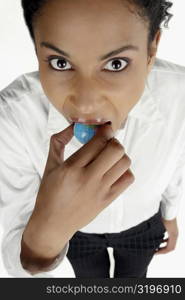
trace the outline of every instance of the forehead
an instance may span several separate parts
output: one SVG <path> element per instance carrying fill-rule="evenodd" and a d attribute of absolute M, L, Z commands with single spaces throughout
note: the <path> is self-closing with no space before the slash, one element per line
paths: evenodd
<path fill-rule="evenodd" d="M 134 7 L 129 5 L 127 1 L 121 0 L 108 0 L 104 1 L 100 0 L 80 0 L 76 1 L 72 0 L 63 1 L 57 0 L 53 0 L 47 2 L 43 8 L 40 16 L 36 19 L 35 28 L 34 28 L 36 40 L 40 41 L 61 42 L 59 41 L 65 42 L 66 47 L 71 45 L 74 43 L 77 47 L 79 43 L 81 48 L 84 42 L 84 46 L 93 44 L 94 45 L 108 47 L 110 43 L 119 44 L 124 42 L 127 43 L 140 41 L 142 37 L 146 40 L 147 32 L 147 24 L 135 13 L 131 12 L 130 8 L 134 11 Z"/>

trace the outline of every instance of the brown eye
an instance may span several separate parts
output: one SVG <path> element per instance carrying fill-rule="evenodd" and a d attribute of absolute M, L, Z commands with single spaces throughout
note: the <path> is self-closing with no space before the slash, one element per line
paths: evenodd
<path fill-rule="evenodd" d="M 125 60 L 127 59 L 121 59 L 119 58 L 115 59 L 116 58 L 112 59 L 112 60 L 108 62 L 107 66 L 109 67 L 104 69 L 108 70 L 107 69 L 110 71 L 114 72 L 118 72 L 121 71 L 127 67 L 128 63 L 129 62 Z"/>

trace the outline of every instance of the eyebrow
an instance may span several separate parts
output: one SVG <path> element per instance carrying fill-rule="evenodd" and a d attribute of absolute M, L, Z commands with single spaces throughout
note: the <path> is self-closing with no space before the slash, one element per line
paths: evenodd
<path fill-rule="evenodd" d="M 139 49 L 139 47 L 138 46 L 130 45 L 126 45 L 122 47 L 121 47 L 118 49 L 112 51 L 104 55 L 99 57 L 99 61 L 104 60 L 114 55 L 116 55 L 124 51 L 129 50 L 138 51 Z M 48 42 L 41 42 L 40 45 L 41 47 L 45 47 L 51 49 L 60 54 L 69 58 L 71 58 L 69 54 L 63 50 L 58 48 L 52 44 Z"/>

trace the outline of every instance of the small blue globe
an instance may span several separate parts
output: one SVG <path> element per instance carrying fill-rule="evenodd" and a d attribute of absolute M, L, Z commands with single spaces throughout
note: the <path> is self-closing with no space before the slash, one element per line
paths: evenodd
<path fill-rule="evenodd" d="M 96 127 L 99 125 L 88 125 L 80 123 L 75 123 L 74 126 L 74 135 L 78 140 L 79 141 L 83 144 L 85 144 L 89 142 L 94 136 L 96 132 Z"/>

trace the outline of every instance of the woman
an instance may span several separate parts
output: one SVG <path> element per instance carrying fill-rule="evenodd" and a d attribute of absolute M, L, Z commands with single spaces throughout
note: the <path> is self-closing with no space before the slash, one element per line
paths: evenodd
<path fill-rule="evenodd" d="M 1 104 L 0 127 L 2 132 L 0 142 L 0 158 L 1 202 L 4 207 L 3 219 L 4 231 L 2 250 L 4 262 L 8 272 L 14 276 L 35 276 L 40 272 L 43 276 L 60 264 L 66 254 L 73 267 L 76 277 L 87 277 L 102 278 L 109 277 L 110 264 L 107 247 L 113 247 L 115 263 L 114 277 L 147 277 L 148 266 L 155 254 L 166 253 L 175 249 L 178 233 L 176 218 L 181 197 L 182 177 L 182 166 L 184 162 L 184 122 L 185 106 L 183 102 L 185 68 L 156 58 L 157 49 L 161 35 L 161 25 L 163 21 L 168 22 L 171 16 L 167 9 L 173 5 L 168 1 L 106 0 L 51 1 L 35 0 L 22 0 L 25 20 L 33 41 L 40 71 L 22 75 L 1 92 Z M 73 131 L 74 123 L 94 124 L 99 125 L 95 136 L 83 146 L 76 138 Z M 166 246 L 160 249 L 161 242 L 166 242 Z M 163 237 L 166 230 L 169 238 Z"/>

